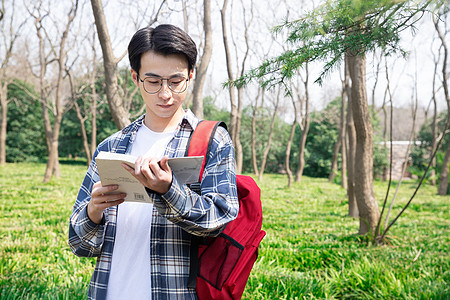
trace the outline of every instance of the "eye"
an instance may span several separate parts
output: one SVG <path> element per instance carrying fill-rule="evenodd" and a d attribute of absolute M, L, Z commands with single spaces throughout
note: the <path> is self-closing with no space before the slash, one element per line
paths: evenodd
<path fill-rule="evenodd" d="M 145 79 L 146 82 L 152 85 L 159 85 L 161 84 L 161 80 L 158 78 L 153 78 L 149 77 Z"/>
<path fill-rule="evenodd" d="M 182 77 L 176 77 L 178 78 L 173 78 L 170 80 L 170 84 L 173 85 L 179 85 L 183 83 L 185 79 Z"/>

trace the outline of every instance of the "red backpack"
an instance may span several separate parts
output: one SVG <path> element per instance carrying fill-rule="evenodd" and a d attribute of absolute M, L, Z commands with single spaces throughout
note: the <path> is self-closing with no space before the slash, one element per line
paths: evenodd
<path fill-rule="evenodd" d="M 188 287 L 196 287 L 199 300 L 222 299 L 241 299 L 245 287 L 252 268 L 257 258 L 259 245 L 266 233 L 261 230 L 262 222 L 262 208 L 260 196 L 261 191 L 251 176 L 237 175 L 236 179 L 238 196 L 240 208 L 237 218 L 228 224 L 225 229 L 219 236 L 205 240 L 193 236 L 191 244 L 191 264 Z M 192 135 L 188 145 L 187 156 L 194 156 L 203 155 L 204 159 L 200 176 L 201 180 L 214 134 L 218 126 L 227 127 L 223 122 L 211 121 L 201 121 Z"/>

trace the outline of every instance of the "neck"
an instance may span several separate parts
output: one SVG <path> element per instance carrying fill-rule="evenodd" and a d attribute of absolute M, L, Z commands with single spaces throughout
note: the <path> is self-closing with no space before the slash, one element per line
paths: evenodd
<path fill-rule="evenodd" d="M 155 132 L 167 132 L 176 130 L 176 129 L 178 125 L 181 121 L 184 115 L 184 110 L 183 110 L 180 105 L 180 108 L 175 114 L 170 117 L 165 118 L 157 116 L 148 112 L 147 112 L 145 116 L 144 123 L 149 129 Z"/>

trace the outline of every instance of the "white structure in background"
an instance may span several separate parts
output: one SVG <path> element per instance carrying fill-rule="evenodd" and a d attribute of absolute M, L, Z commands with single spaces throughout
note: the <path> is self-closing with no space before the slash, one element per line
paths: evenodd
<path fill-rule="evenodd" d="M 406 169 L 403 175 L 403 179 L 411 179 L 412 175 L 408 170 L 408 168 L 412 163 L 411 159 L 409 155 L 415 146 L 420 145 L 420 141 L 411 142 L 409 141 L 392 141 L 393 150 L 392 148 L 393 157 L 392 176 L 392 180 L 400 180 L 404 165 L 406 164 Z M 391 143 L 387 141 L 388 157 L 388 161 L 390 161 L 390 149 Z M 407 158 L 406 155 L 408 150 L 408 154 Z"/>

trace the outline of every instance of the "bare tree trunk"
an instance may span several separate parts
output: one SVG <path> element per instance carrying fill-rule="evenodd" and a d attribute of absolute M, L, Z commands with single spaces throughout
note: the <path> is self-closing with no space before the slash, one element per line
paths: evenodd
<path fill-rule="evenodd" d="M 242 145 L 240 139 L 241 115 L 242 117 L 242 93 L 243 89 L 239 87 L 237 91 L 238 95 L 238 110 L 236 124 L 234 136 L 235 136 L 235 145 L 236 167 L 236 171 L 237 175 L 242 173 L 243 163 L 243 152 Z"/>
<path fill-rule="evenodd" d="M 365 69 L 366 67 L 364 54 L 358 55 L 350 55 L 348 57 L 350 76 L 352 83 L 351 93 L 352 97 L 352 110 L 356 133 L 356 144 L 354 178 L 355 186 L 355 192 L 360 218 L 360 223 L 359 234 L 375 233 L 378 220 L 380 215 L 377 201 L 376 201 L 373 189 L 373 132 L 367 98 L 365 82 L 366 82 Z"/>
<path fill-rule="evenodd" d="M 294 111 L 294 119 L 292 124 L 291 129 L 290 135 L 288 140 L 285 155 L 285 166 L 286 172 L 288 176 L 288 188 L 292 187 L 293 176 L 292 172 L 290 168 L 290 155 L 292 143 L 295 133 L 295 129 L 298 121 L 297 120 L 297 108 L 295 102 L 294 97 L 291 97 L 292 102 Z"/>
<path fill-rule="evenodd" d="M 80 129 L 82 136 L 83 147 L 85 151 L 86 155 L 87 163 L 89 165 L 91 161 L 93 156 L 93 152 L 91 152 L 91 149 L 88 142 L 87 132 L 84 123 L 87 118 L 82 116 L 80 107 L 79 106 L 75 99 L 74 100 L 74 104 L 77 117 L 79 119 L 80 125 Z"/>
<path fill-rule="evenodd" d="M 347 190 L 348 186 L 347 175 L 347 144 L 346 142 L 347 138 L 346 129 L 346 125 L 344 125 L 344 129 L 343 133 L 341 149 L 341 157 L 342 161 L 341 170 L 341 186 L 345 189 Z M 344 118 L 345 116 L 345 111 L 344 113 Z"/>
<path fill-rule="evenodd" d="M 440 179 L 440 183 L 438 193 L 440 195 L 447 195 L 448 187 L 449 176 L 450 160 L 450 143 L 449 143 L 446 150 L 446 153 L 444 157 L 442 168 Z"/>
<path fill-rule="evenodd" d="M 59 137 L 62 119 L 65 109 L 63 102 L 62 88 L 64 74 L 66 70 L 66 57 L 67 55 L 65 47 L 70 28 L 76 15 L 78 7 L 78 0 L 72 1 L 72 6 L 68 14 L 68 18 L 58 46 L 60 52 L 57 54 L 51 40 L 49 40 L 47 35 L 43 36 L 42 31 L 45 31 L 42 21 L 46 14 L 42 17 L 42 12 L 41 3 L 35 7 L 37 15 L 33 12 L 29 11 L 31 16 L 35 19 L 35 25 L 36 31 L 39 41 L 39 57 L 40 75 L 39 73 L 40 100 L 42 109 L 48 157 L 44 178 L 43 182 L 49 182 L 52 176 L 60 177 L 59 166 L 59 157 L 58 153 Z M 49 114 L 49 108 L 53 106 L 49 98 L 49 87 L 46 82 L 45 78 L 47 66 L 53 61 L 57 63 L 56 73 L 57 75 L 55 82 L 56 88 L 53 111 L 54 115 L 53 126 Z M 49 55 L 45 53 L 45 43 L 49 43 L 51 47 L 50 53 L 54 54 L 54 59 L 49 61 Z"/>
<path fill-rule="evenodd" d="M 384 97 L 384 100 L 382 105 L 382 109 L 384 117 L 384 122 L 383 139 L 384 143 L 383 144 L 383 148 L 385 152 L 386 153 L 387 153 L 388 135 L 387 136 L 388 128 L 388 117 L 386 105 L 386 101 L 387 89 L 386 89 Z M 382 180 L 385 181 L 386 181 L 388 177 L 388 170 L 386 166 L 383 167 Z M 390 118 L 393 118 L 392 114 L 393 110 L 391 109 L 391 114 Z M 391 108 L 392 108 L 392 102 L 391 104 Z"/>
<path fill-rule="evenodd" d="M 431 153 L 433 153 L 436 147 L 437 141 L 438 130 L 437 117 L 438 117 L 437 112 L 437 108 L 436 89 L 435 87 L 438 68 L 439 59 L 439 55 L 437 59 L 434 54 L 433 52 L 434 63 L 435 63 L 433 75 L 432 90 L 433 113 L 432 128 L 432 138 Z M 435 186 L 436 184 L 436 159 L 435 156 L 432 160 L 431 165 L 431 182 L 430 180 L 431 185 Z"/>
<path fill-rule="evenodd" d="M 232 82 L 234 78 L 231 63 L 231 57 L 229 48 L 227 31 L 226 26 L 226 11 L 228 0 L 224 0 L 224 2 L 221 11 L 220 9 L 221 15 L 222 26 L 223 42 L 225 51 L 228 79 Z M 230 86 L 229 89 L 230 102 L 231 106 L 231 110 L 229 131 L 234 144 L 236 139 L 235 135 L 236 131 L 238 111 L 236 103 L 235 90 L 234 86 Z"/>
<path fill-rule="evenodd" d="M 444 50 L 444 54 L 442 72 L 443 77 L 442 82 L 444 90 L 444 93 L 447 104 L 447 121 L 446 128 L 448 128 L 450 124 L 450 97 L 448 87 L 448 75 L 447 68 L 448 54 L 448 50 L 445 37 L 441 31 L 439 27 L 438 19 L 435 19 L 434 22 L 435 28 L 441 41 Z M 448 190 L 449 173 L 450 163 L 450 143 L 448 144 L 444 159 L 442 169 L 440 176 L 440 180 L 439 187 L 438 191 L 439 195 L 446 195 Z"/>
<path fill-rule="evenodd" d="M 265 167 L 267 160 L 268 155 L 271 147 L 271 143 L 273 132 L 276 116 L 278 109 L 280 98 L 280 91 L 279 89 L 277 96 L 276 102 L 273 114 L 268 137 L 268 140 L 265 147 L 261 163 L 261 165 L 259 173 L 259 181 L 262 181 L 262 179 L 264 172 Z"/>
<path fill-rule="evenodd" d="M 13 76 L 9 76 L 8 68 L 11 56 L 13 52 L 14 45 L 20 33 L 22 28 L 26 21 L 26 19 L 19 25 L 13 23 L 14 18 L 16 18 L 15 13 L 15 3 L 11 2 L 9 17 L 4 20 L 0 23 L 1 29 L 1 36 L 3 40 L 3 44 L 5 53 L 2 53 L 2 61 L 0 67 L 0 106 L 1 110 L 0 121 L 0 165 L 6 165 L 6 146 L 7 124 L 8 102 L 7 94 L 9 85 L 12 81 Z M 2 18 L 4 16 L 5 8 L 5 1 L 2 0 L 0 10 Z"/>
<path fill-rule="evenodd" d="M 95 75 L 92 80 L 90 85 L 91 87 L 92 98 L 91 107 L 91 129 L 92 127 L 91 138 L 90 147 L 91 159 L 87 160 L 89 164 L 95 152 L 97 140 L 97 127 L 96 123 L 97 117 L 97 104 L 98 98 L 95 86 Z"/>
<path fill-rule="evenodd" d="M 62 93 L 63 77 L 67 67 L 65 66 L 67 53 L 65 48 L 67 39 L 71 25 L 76 15 L 78 7 L 78 0 L 76 0 L 72 5 L 71 9 L 68 15 L 68 20 L 64 31 L 63 32 L 59 45 L 59 52 L 57 60 L 58 66 L 58 73 L 56 86 L 55 111 L 56 113 L 53 124 L 53 129 L 48 128 L 51 132 L 49 144 L 50 145 L 49 150 L 47 165 L 44 177 L 44 182 L 49 182 L 53 174 L 56 177 L 60 177 L 59 162 L 59 154 L 58 150 L 60 129 L 63 115 L 65 112 Z"/>
<path fill-rule="evenodd" d="M 210 0 L 204 0 L 204 10 L 203 23 L 205 38 L 205 42 L 202 56 L 200 64 L 197 70 L 196 79 L 195 84 L 193 90 L 193 101 L 192 110 L 195 115 L 200 118 L 203 118 L 203 87 L 206 80 L 206 75 L 209 64 L 212 54 L 212 40 L 211 17 L 211 7 Z"/>
<path fill-rule="evenodd" d="M 265 89 L 261 88 L 259 89 L 258 90 L 258 94 L 256 98 L 255 99 L 255 103 L 253 109 L 252 121 L 251 138 L 252 161 L 253 171 L 255 175 L 259 174 L 257 162 L 256 151 L 256 121 L 258 106 L 258 101 L 260 92 L 262 91 L 262 102 L 264 99 L 264 90 Z"/>
<path fill-rule="evenodd" d="M 6 163 L 6 145 L 7 125 L 7 108 L 8 110 L 7 103 L 8 103 L 7 98 L 7 89 L 8 85 L 6 81 L 6 80 L 2 82 L 0 80 L 0 103 L 1 107 L 0 128 L 0 165 L 5 165 Z"/>
<path fill-rule="evenodd" d="M 349 74 L 348 57 L 345 60 L 345 80 L 344 78 L 346 92 L 348 101 L 347 102 L 347 134 L 348 138 L 347 157 L 347 194 L 348 198 L 349 206 L 348 212 L 350 217 L 357 218 L 359 217 L 359 213 L 357 203 L 356 201 L 354 177 L 355 160 L 356 144 L 356 133 L 353 119 L 352 106 L 352 97 L 351 90 L 349 82 Z"/>
<path fill-rule="evenodd" d="M 102 5 L 101 0 L 91 0 L 91 4 L 97 29 L 98 36 L 101 46 L 103 55 L 105 76 L 106 93 L 108 102 L 113 119 L 118 129 L 121 129 L 130 123 L 129 112 L 125 109 L 122 97 L 118 83 L 118 71 L 117 65 L 119 61 L 114 55 L 107 27 Z"/>
<path fill-rule="evenodd" d="M 335 177 L 338 172 L 338 159 L 339 151 L 344 143 L 343 142 L 343 137 L 345 134 L 345 94 L 346 96 L 345 84 L 346 83 L 342 82 L 341 97 L 341 107 L 340 120 L 338 137 L 333 150 L 332 162 L 331 171 L 329 177 L 329 182 L 333 182 Z"/>
<path fill-rule="evenodd" d="M 305 106 L 305 111 L 304 115 L 302 119 L 301 133 L 299 145 L 298 162 L 298 168 L 296 174 L 295 181 L 300 182 L 302 177 L 305 164 L 304 156 L 307 136 L 308 135 L 310 119 L 309 114 L 309 92 L 308 85 L 309 75 L 308 64 L 306 64 L 305 67 L 306 74 L 303 82 L 305 89 L 305 96 L 304 100 Z M 301 112 L 301 105 L 300 107 L 300 114 Z"/>

